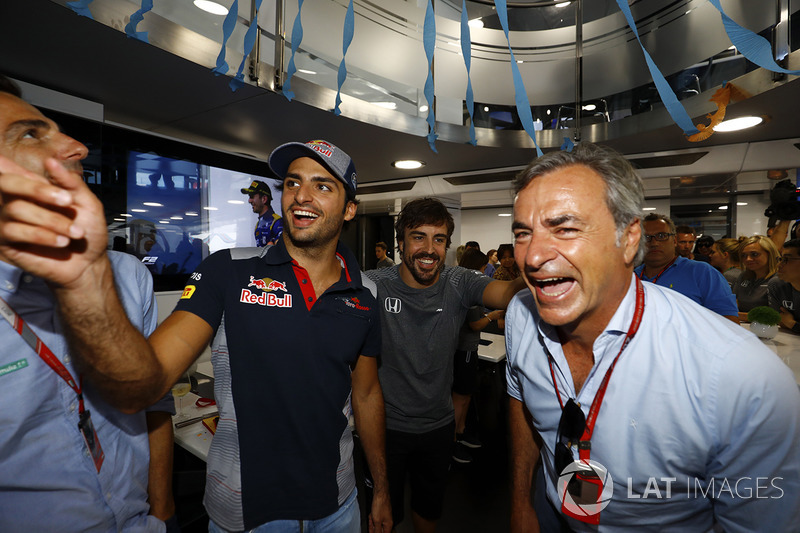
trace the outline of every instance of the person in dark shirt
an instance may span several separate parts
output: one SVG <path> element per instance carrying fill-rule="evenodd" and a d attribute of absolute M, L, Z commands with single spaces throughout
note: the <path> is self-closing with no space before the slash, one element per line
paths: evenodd
<path fill-rule="evenodd" d="M 800 239 L 792 239 L 783 244 L 783 252 L 780 258 L 777 273 L 781 283 L 769 286 L 768 293 L 769 305 L 780 312 L 781 318 L 781 325 L 796 334 L 800 334 Z"/>

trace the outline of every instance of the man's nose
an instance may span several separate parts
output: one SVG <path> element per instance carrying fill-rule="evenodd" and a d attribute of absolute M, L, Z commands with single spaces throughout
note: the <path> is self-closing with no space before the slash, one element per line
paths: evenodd
<path fill-rule="evenodd" d="M 56 148 L 56 156 L 60 159 L 64 161 L 72 160 L 76 161 L 80 161 L 86 158 L 88 154 L 88 148 L 78 141 L 62 133 L 58 133 L 55 141 L 57 145 Z"/>

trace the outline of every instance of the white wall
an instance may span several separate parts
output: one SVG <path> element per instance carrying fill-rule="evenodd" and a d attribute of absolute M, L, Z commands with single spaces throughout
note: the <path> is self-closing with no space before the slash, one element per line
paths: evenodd
<path fill-rule="evenodd" d="M 511 229 L 512 217 L 499 217 L 499 213 L 513 214 L 510 206 L 502 208 L 473 209 L 461 211 L 461 242 L 453 242 L 453 248 L 472 240 L 477 241 L 484 253 L 491 249 L 497 249 L 500 244 L 513 242 Z"/>

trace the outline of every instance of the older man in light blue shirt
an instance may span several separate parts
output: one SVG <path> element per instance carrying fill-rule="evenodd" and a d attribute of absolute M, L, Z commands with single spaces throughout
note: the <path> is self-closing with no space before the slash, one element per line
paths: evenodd
<path fill-rule="evenodd" d="M 571 153 L 552 153 L 532 163 L 517 179 L 514 224 L 516 258 L 530 290 L 517 295 L 506 314 L 507 367 L 512 443 L 512 532 L 525 531 L 541 517 L 543 530 L 606 531 L 709 531 L 717 525 L 727 532 L 793 531 L 800 522 L 800 393 L 794 378 L 779 358 L 750 333 L 675 292 L 636 279 L 632 268 L 641 255 L 641 182 L 629 164 L 612 150 L 581 144 Z M 541 453 L 547 502 L 534 510 L 529 502 L 533 468 Z M 545 525 L 544 514 L 557 524 Z"/>

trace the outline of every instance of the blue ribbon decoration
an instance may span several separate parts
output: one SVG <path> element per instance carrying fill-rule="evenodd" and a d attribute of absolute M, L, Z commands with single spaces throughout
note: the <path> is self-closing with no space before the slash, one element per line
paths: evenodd
<path fill-rule="evenodd" d="M 142 0 L 140 9 L 133 13 L 130 17 L 130 21 L 125 27 L 125 32 L 128 37 L 137 39 L 148 44 L 148 32 L 141 32 L 137 31 L 137 26 L 144 18 L 144 14 L 153 9 L 153 0 Z"/>
<path fill-rule="evenodd" d="M 218 55 L 215 68 L 211 70 L 217 76 L 226 74 L 229 69 L 227 62 L 225 60 L 227 43 L 235 27 L 235 24 L 238 17 L 238 0 L 234 0 L 229 11 L 224 20 L 223 25 L 223 36 L 221 49 Z"/>
<path fill-rule="evenodd" d="M 65 4 L 77 14 L 88 18 L 94 20 L 93 16 L 89 10 L 88 5 L 94 0 L 78 0 L 69 2 Z"/>
<path fill-rule="evenodd" d="M 434 91 L 434 86 L 432 65 L 435 47 L 436 30 L 435 21 L 435 15 L 431 0 L 428 1 L 423 29 L 423 40 L 424 48 L 428 64 L 428 69 L 426 81 L 424 87 L 424 93 L 428 106 L 427 122 L 429 127 L 427 138 L 431 149 L 434 153 L 438 153 L 435 147 L 435 142 L 438 136 L 435 132 Z"/>
<path fill-rule="evenodd" d="M 303 29 L 301 19 L 301 13 L 303 4 L 303 0 L 298 0 L 298 12 L 294 21 L 292 35 L 291 55 L 287 71 L 287 77 L 282 90 L 285 97 L 290 101 L 294 98 L 295 94 L 291 90 L 291 79 L 297 70 L 294 59 L 297 49 L 298 49 L 303 37 Z"/>
<path fill-rule="evenodd" d="M 712 5 L 720 12 L 723 24 L 731 42 L 745 58 L 762 68 L 775 72 L 796 75 L 800 74 L 800 70 L 788 70 L 781 67 L 777 64 L 773 57 L 771 45 L 767 40 L 755 33 L 747 29 L 742 27 L 730 18 L 724 11 L 719 0 L 709 0 Z"/>
<path fill-rule="evenodd" d="M 244 78 L 243 71 L 247 60 L 254 47 L 258 28 L 258 13 L 261 4 L 261 0 L 255 0 L 255 9 L 256 15 L 254 20 L 252 20 L 244 38 L 243 53 L 243 57 L 236 74 L 233 79 L 229 82 L 229 86 L 233 92 L 244 85 L 243 76 Z"/>
<path fill-rule="evenodd" d="M 533 141 L 537 152 L 537 156 L 542 157 L 543 153 L 536 140 L 535 131 L 529 102 L 526 91 L 510 42 L 507 9 L 507 5 L 505 0 L 494 0 L 496 10 L 506 37 L 508 44 L 512 74 L 515 90 L 515 100 L 517 112 L 524 129 Z"/>
<path fill-rule="evenodd" d="M 465 102 L 470 118 L 470 125 L 469 129 L 470 133 L 470 144 L 476 147 L 477 143 L 475 132 L 473 113 L 474 113 L 474 99 L 470 76 L 471 62 L 471 39 L 467 9 L 466 4 L 466 0 L 462 0 L 461 29 L 461 47 L 467 73 L 467 85 Z"/>
<path fill-rule="evenodd" d="M 563 137 L 564 141 L 561 146 L 559 150 L 570 152 L 574 149 L 574 144 L 572 140 L 568 137 Z"/>
<path fill-rule="evenodd" d="M 335 106 L 333 112 L 338 117 L 341 113 L 340 107 L 341 101 L 341 89 L 347 77 L 347 72 L 345 60 L 346 55 L 353 38 L 354 32 L 354 15 L 353 0 L 350 0 L 345 17 L 343 29 L 343 55 L 339 66 L 338 75 L 338 86 L 335 101 Z"/>
<path fill-rule="evenodd" d="M 675 94 L 645 48 L 642 42 L 630 10 L 627 0 L 617 0 L 618 5 L 625 16 L 629 26 L 636 37 L 642 50 L 647 64 L 652 77 L 662 101 L 673 120 L 683 131 L 685 135 L 689 136 L 699 132 L 692 121 L 685 109 L 678 100 Z"/>

